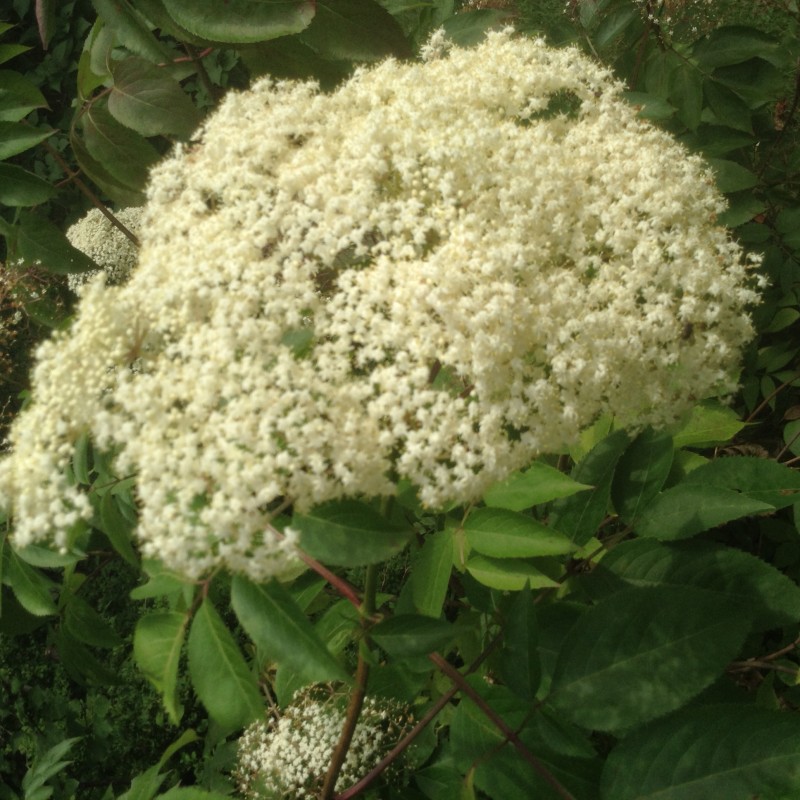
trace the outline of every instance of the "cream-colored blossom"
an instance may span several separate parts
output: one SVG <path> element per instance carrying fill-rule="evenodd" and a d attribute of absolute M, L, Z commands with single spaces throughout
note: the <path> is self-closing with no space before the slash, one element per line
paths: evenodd
<path fill-rule="evenodd" d="M 136 263 L 138 255 L 137 249 L 133 242 L 98 209 L 93 208 L 67 230 L 66 235 L 72 245 L 95 261 L 106 275 L 106 282 L 111 285 L 122 284 L 127 280 Z M 117 219 L 135 235 L 139 234 L 142 208 L 130 207 L 113 212 Z M 69 274 L 68 285 L 74 292 L 96 275 L 98 271 Z"/>
<path fill-rule="evenodd" d="M 239 739 L 236 775 L 239 791 L 248 800 L 298 800 L 318 797 L 345 720 L 345 696 L 333 694 L 321 687 L 310 687 L 297 693 L 290 704 L 274 719 L 267 723 L 259 722 L 248 727 Z M 336 784 L 336 791 L 342 791 L 360 779 L 386 755 L 408 729 L 412 718 L 398 702 L 382 698 L 368 697 L 365 701 L 344 763 Z"/>
<path fill-rule="evenodd" d="M 13 454 L 0 464 L 0 500 L 13 505 L 18 543 L 48 538 L 64 543 L 63 517 L 85 512 L 85 500 L 60 477 L 73 440 L 88 429 L 99 446 L 116 452 L 119 474 L 136 474 L 141 515 L 138 534 L 146 554 L 192 576 L 221 564 L 259 579 L 286 568 L 287 546 L 271 532 L 269 505 L 289 501 L 301 510 L 338 497 L 391 495 L 402 477 L 416 484 L 428 507 L 472 499 L 541 452 L 561 452 L 604 413 L 631 428 L 672 423 L 701 397 L 735 389 L 739 349 L 753 334 L 745 306 L 756 300 L 740 250 L 715 219 L 725 205 L 702 161 L 634 114 L 608 71 L 573 49 L 557 50 L 503 31 L 473 49 L 458 48 L 425 63 L 386 62 L 358 72 L 337 91 L 322 95 L 314 84 L 260 80 L 247 92 L 231 93 L 194 139 L 153 170 L 143 222 L 140 263 L 125 287 L 90 286 L 73 329 L 41 347 L 34 382 L 34 401 L 12 429 Z"/>

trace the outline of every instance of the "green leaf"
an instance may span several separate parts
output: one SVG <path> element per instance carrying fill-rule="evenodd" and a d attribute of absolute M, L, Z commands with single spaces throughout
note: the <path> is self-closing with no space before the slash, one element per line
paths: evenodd
<path fill-rule="evenodd" d="M 714 543 L 696 541 L 667 544 L 645 539 L 636 539 L 619 545 L 605 555 L 597 572 L 598 577 L 607 572 L 619 578 L 627 584 L 638 586 L 693 586 L 718 595 L 724 602 L 744 604 L 752 612 L 756 629 L 763 630 L 793 624 L 800 618 L 800 588 L 788 577 L 766 562 L 746 552 Z"/>
<path fill-rule="evenodd" d="M 742 63 L 753 58 L 760 58 L 773 63 L 777 66 L 784 66 L 785 56 L 782 56 L 779 42 L 771 36 L 753 27 L 735 26 L 726 26 L 717 29 L 694 45 L 694 55 L 705 69 L 709 69 Z"/>
<path fill-rule="evenodd" d="M 370 637 L 392 657 L 400 659 L 425 655 L 432 652 L 442 650 L 455 638 L 456 630 L 449 622 L 415 614 L 404 614 L 394 616 L 379 623 L 370 629 Z"/>
<path fill-rule="evenodd" d="M 699 151 L 706 157 L 722 156 L 745 147 L 753 146 L 755 140 L 753 136 L 732 128 L 704 123 L 700 125 L 695 133 L 689 133 L 682 137 L 682 141 L 691 149 Z"/>
<path fill-rule="evenodd" d="M 45 202 L 55 195 L 55 189 L 51 184 L 22 168 L 12 164 L 0 163 L 0 204 L 13 207 L 38 205 Z"/>
<path fill-rule="evenodd" d="M 38 616 L 56 615 L 58 611 L 50 593 L 52 583 L 35 569 L 20 559 L 13 548 L 7 548 L 7 557 L 2 578 L 3 582 L 10 587 L 22 607 L 31 614 Z"/>
<path fill-rule="evenodd" d="M 175 53 L 158 40 L 151 31 L 146 21 L 137 10 L 133 8 L 127 0 L 91 0 L 98 14 L 114 32 L 118 41 L 130 51 L 154 63 L 168 63 L 175 57 Z"/>
<path fill-rule="evenodd" d="M 535 462 L 524 471 L 515 471 L 505 480 L 492 486 L 484 495 L 484 501 L 487 506 L 508 509 L 514 511 L 521 511 L 546 502 L 576 494 L 592 487 L 578 482 L 556 469 L 540 462 Z"/>
<path fill-rule="evenodd" d="M 670 91 L 668 99 L 677 109 L 677 117 L 686 127 L 693 131 L 697 129 L 700 122 L 703 102 L 703 75 L 693 63 L 684 62 L 670 73 Z"/>
<path fill-rule="evenodd" d="M 693 470 L 684 482 L 685 485 L 692 484 L 720 487 L 735 490 L 752 499 L 766 503 L 776 508 L 783 508 L 800 500 L 800 473 L 773 460 L 749 456 L 719 457 Z"/>
<path fill-rule="evenodd" d="M 125 186 L 137 191 L 142 191 L 148 178 L 150 168 L 160 157 L 158 151 L 141 135 L 119 123 L 101 103 L 93 103 L 81 118 L 84 135 L 84 141 L 89 154 L 101 164 L 113 178 Z"/>
<path fill-rule="evenodd" d="M 40 39 L 43 49 L 47 50 L 51 38 L 56 27 L 56 4 L 57 0 L 36 0 L 35 5 L 35 12 Z"/>
<path fill-rule="evenodd" d="M 200 116 L 188 95 L 183 91 L 179 83 L 167 75 L 158 67 L 139 58 L 131 57 L 115 63 L 113 67 L 114 84 L 108 100 L 108 109 L 118 122 L 144 136 L 173 134 L 182 138 L 188 138 L 199 124 Z"/>
<path fill-rule="evenodd" d="M 163 5 L 174 21 L 192 33 L 210 40 L 229 43 L 257 42 L 300 32 L 309 25 L 314 16 L 315 4 L 312 0 L 228 0 L 223 6 L 212 0 L 163 0 Z"/>
<path fill-rule="evenodd" d="M 119 674 L 97 658 L 84 645 L 79 642 L 65 626 L 61 626 L 57 632 L 56 639 L 60 661 L 68 675 L 80 685 L 93 684 L 103 686 L 113 686 L 121 684 L 121 679 Z"/>
<path fill-rule="evenodd" d="M 436 618 L 440 616 L 448 587 L 453 565 L 453 534 L 450 528 L 427 535 L 422 547 L 414 561 L 407 584 L 409 588 L 414 609 L 421 614 Z"/>
<path fill-rule="evenodd" d="M 534 700 L 541 680 L 541 666 L 538 648 L 538 628 L 532 594 L 529 586 L 525 586 L 522 591 L 515 595 L 505 618 L 503 646 L 498 663 L 499 674 L 505 685 L 516 694 L 528 701 Z"/>
<path fill-rule="evenodd" d="M 532 517 L 517 512 L 496 508 L 482 508 L 471 513 L 463 526 L 468 541 L 472 549 L 485 555 L 501 558 L 536 557 L 566 554 L 576 549 L 575 545 L 563 534 L 539 522 Z"/>
<path fill-rule="evenodd" d="M 640 724 L 680 707 L 713 682 L 737 654 L 749 630 L 749 618 L 744 607 L 702 590 L 684 586 L 678 587 L 631 588 L 617 592 L 586 611 L 568 633 L 558 658 L 551 686 L 550 703 L 570 720 L 588 729 L 614 731 Z"/>
<path fill-rule="evenodd" d="M 230 800 L 230 795 L 213 791 L 209 791 L 195 787 L 179 787 L 172 789 L 165 793 L 158 795 L 157 800 Z"/>
<path fill-rule="evenodd" d="M 70 145 L 82 171 L 112 199 L 121 206 L 125 207 L 141 205 L 144 201 L 144 196 L 142 192 L 133 190 L 117 181 L 103 166 L 90 155 L 82 139 L 77 135 L 77 131 L 73 129 L 70 134 Z"/>
<path fill-rule="evenodd" d="M 723 126 L 748 133 L 753 133 L 750 109 L 744 101 L 730 89 L 711 78 L 707 78 L 703 85 L 705 97 L 718 123 Z"/>
<path fill-rule="evenodd" d="M 600 441 L 576 466 L 572 475 L 573 479 L 581 483 L 595 486 L 592 490 L 555 502 L 549 524 L 554 528 L 564 533 L 580 547 L 590 540 L 605 517 L 609 506 L 612 481 L 616 464 L 631 440 L 624 431 L 616 431 Z"/>
<path fill-rule="evenodd" d="M 300 40 L 324 58 L 369 61 L 378 60 L 391 56 L 406 58 L 411 56 L 411 50 L 401 28 L 392 15 L 374 0 L 317 0 L 316 12 L 310 24 L 299 35 Z"/>
<path fill-rule="evenodd" d="M 264 706 L 254 677 L 243 658 L 231 634 L 210 602 L 207 598 L 199 608 L 192 623 L 188 641 L 189 672 L 195 691 L 213 719 L 226 730 L 235 730 L 264 715 Z"/>
<path fill-rule="evenodd" d="M 300 531 L 299 546 L 308 554 L 328 565 L 341 566 L 358 566 L 382 562 L 404 549 L 413 532 L 411 528 L 391 522 L 367 504 L 355 501 L 337 501 L 317 506 L 308 513 L 293 516 L 292 527 Z"/>
<path fill-rule="evenodd" d="M 447 38 L 460 47 L 467 47 L 477 44 L 483 40 L 489 30 L 496 29 L 506 26 L 512 20 L 513 14 L 508 11 L 493 9 L 478 9 L 480 10 L 465 11 L 446 18 L 441 26 L 444 30 Z"/>
<path fill-rule="evenodd" d="M 723 193 L 730 193 L 751 188 L 757 185 L 759 181 L 758 176 L 753 172 L 733 161 L 724 159 L 710 158 L 708 162 L 715 174 L 718 187 Z"/>
<path fill-rule="evenodd" d="M 691 483 L 688 480 L 668 489 L 656 497 L 640 514 L 633 527 L 638 535 L 661 540 L 672 540 L 688 538 L 702 532 L 735 519 L 756 514 L 774 511 L 775 507 L 729 489 Z"/>
<path fill-rule="evenodd" d="M 765 211 L 767 207 L 765 203 L 750 192 L 744 191 L 727 197 L 729 208 L 718 216 L 718 223 L 733 229 L 753 220 L 758 215 Z"/>
<path fill-rule="evenodd" d="M 4 63 L 25 52 L 30 51 L 32 47 L 18 44 L 0 44 L 0 64 Z"/>
<path fill-rule="evenodd" d="M 82 556 L 77 554 L 69 553 L 62 553 L 37 545 L 28 545 L 23 548 L 15 548 L 15 551 L 19 558 L 31 566 L 48 569 L 52 569 L 72 565 L 81 560 Z"/>
<path fill-rule="evenodd" d="M 21 785 L 26 799 L 30 798 L 51 778 L 72 762 L 63 760 L 63 758 L 75 744 L 80 740 L 81 736 L 62 740 L 44 753 L 36 758 L 22 779 Z M 48 793 L 40 797 L 50 797 Z"/>
<path fill-rule="evenodd" d="M 65 609 L 64 622 L 65 626 L 75 639 L 85 644 L 102 648 L 113 648 L 118 646 L 122 643 L 122 639 L 104 618 L 80 597 L 73 594 L 68 597 Z"/>
<path fill-rule="evenodd" d="M 508 558 L 498 559 L 479 555 L 469 558 L 466 564 L 467 571 L 480 583 L 491 588 L 502 590 L 518 591 L 524 588 L 527 583 L 533 588 L 557 587 L 558 583 L 525 560 Z"/>
<path fill-rule="evenodd" d="M 595 45 L 599 50 L 610 46 L 630 25 L 640 21 L 640 11 L 633 5 L 624 5 L 613 11 L 603 14 L 601 23 L 592 38 Z"/>
<path fill-rule="evenodd" d="M 0 160 L 6 159 L 23 152 L 35 146 L 54 134 L 55 130 L 43 130 L 18 122 L 0 121 Z"/>
<path fill-rule="evenodd" d="M 101 529 L 117 552 L 127 562 L 138 569 L 139 561 L 132 544 L 133 531 L 135 526 L 124 516 L 119 507 L 119 499 L 109 491 L 103 497 L 100 504 L 100 513 Z"/>
<path fill-rule="evenodd" d="M 637 731 L 625 739 L 611 752 L 602 776 L 601 793 L 604 800 L 693 800 L 700 798 L 772 798 L 786 800 L 800 795 L 800 772 L 797 755 L 800 750 L 800 718 L 794 713 L 780 712 L 746 704 L 708 706 L 688 709 Z"/>
<path fill-rule="evenodd" d="M 233 577 L 231 596 L 232 606 L 242 626 L 258 647 L 268 659 L 287 664 L 309 683 L 332 681 L 349 681 L 349 677 L 319 637 L 308 619 L 285 589 L 276 580 L 258 586 L 240 575 Z"/>
<path fill-rule="evenodd" d="M 48 107 L 45 98 L 34 84 L 17 72 L 10 70 L 0 70 L 0 121 L 18 122 L 34 109 Z"/>
<path fill-rule="evenodd" d="M 747 103 L 751 109 L 760 108 L 769 103 L 780 98 L 785 91 L 786 84 L 783 71 L 764 60 L 755 58 L 740 64 L 717 68 L 713 75 L 714 79 L 730 88 Z"/>
<path fill-rule="evenodd" d="M 26 210 L 21 213 L 17 236 L 17 251 L 19 256 L 30 264 L 39 262 L 46 271 L 57 274 L 75 273 L 97 269 L 97 265 L 91 259 L 71 245 L 62 231 L 45 218 Z"/>
<path fill-rule="evenodd" d="M 188 619 L 188 615 L 175 612 L 158 612 L 143 616 L 139 619 L 135 630 L 133 644 L 134 657 L 139 667 L 147 678 L 162 695 L 165 707 L 173 724 L 178 724 L 183 712 L 176 693 L 178 669 Z"/>
<path fill-rule="evenodd" d="M 611 495 L 616 511 L 624 522 L 630 523 L 647 504 L 653 500 L 663 486 L 670 472 L 673 460 L 674 451 L 672 439 L 667 433 L 648 428 L 637 436 L 624 452 L 617 465 L 611 488 Z"/>
<path fill-rule="evenodd" d="M 736 412 L 731 409 L 716 402 L 712 402 L 694 407 L 688 420 L 683 427 L 673 434 L 673 442 L 676 449 L 689 446 L 699 448 L 710 447 L 726 443 L 745 427 L 745 423 L 740 421 Z"/>
<path fill-rule="evenodd" d="M 668 119 L 674 115 L 676 111 L 676 107 L 659 96 L 643 92 L 625 92 L 624 95 L 626 100 L 633 106 L 638 108 L 638 116 L 645 119 L 660 120 Z"/>

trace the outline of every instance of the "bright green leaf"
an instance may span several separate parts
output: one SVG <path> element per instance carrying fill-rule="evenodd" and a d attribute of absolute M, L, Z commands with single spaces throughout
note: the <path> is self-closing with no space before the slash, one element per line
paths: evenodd
<path fill-rule="evenodd" d="M 50 592 L 51 582 L 35 569 L 28 564 L 21 560 L 12 547 L 7 549 L 7 559 L 3 575 L 3 582 L 11 588 L 20 604 L 26 611 L 36 616 L 46 616 L 58 614 L 57 609 Z"/>
<path fill-rule="evenodd" d="M 445 598 L 453 565 L 453 533 L 450 528 L 427 535 L 422 548 L 414 560 L 407 584 L 413 607 L 420 614 L 436 618 L 440 616 Z"/>
<path fill-rule="evenodd" d="M 211 717 L 225 729 L 236 730 L 263 716 L 264 708 L 255 678 L 250 671 L 231 634 L 210 601 L 206 599 L 196 613 L 192 623 L 188 641 L 189 668 L 192 684 Z"/>
<path fill-rule="evenodd" d="M 162 695 L 165 707 L 173 723 L 177 725 L 183 713 L 176 692 L 178 669 L 188 619 L 188 615 L 175 612 L 158 612 L 142 616 L 138 621 L 134 635 L 133 646 L 134 657 L 139 667 L 148 679 Z"/>
<path fill-rule="evenodd" d="M 24 792 L 25 800 L 29 799 L 44 786 L 45 782 L 55 775 L 72 762 L 63 760 L 63 758 L 75 744 L 80 740 L 81 736 L 62 740 L 39 756 L 35 758 L 31 766 L 22 779 L 21 786 Z M 51 792 L 40 797 L 49 797 Z"/>
<path fill-rule="evenodd" d="M 715 402 L 699 405 L 694 407 L 688 420 L 680 429 L 673 434 L 673 442 L 676 449 L 689 446 L 702 448 L 715 446 L 726 443 L 745 427 L 734 410 L 726 406 Z"/>
<path fill-rule="evenodd" d="M 170 61 L 176 56 L 173 52 L 156 38 L 150 29 L 145 19 L 125 0 L 91 0 L 98 14 L 114 32 L 119 42 L 132 52 L 156 64 Z"/>
<path fill-rule="evenodd" d="M 332 681 L 348 681 L 349 677 L 319 637 L 308 619 L 293 600 L 290 594 L 275 581 L 257 585 L 240 576 L 235 576 L 232 585 L 231 599 L 234 610 L 244 629 L 267 658 L 278 663 L 286 663 L 309 683 Z"/>
<path fill-rule="evenodd" d="M 111 492 L 107 492 L 103 497 L 100 504 L 100 515 L 101 529 L 117 552 L 122 556 L 125 561 L 135 567 L 139 565 L 138 559 L 132 544 L 134 526 L 122 513 L 119 506 L 119 500 Z"/>
<path fill-rule="evenodd" d="M 400 526 L 388 520 L 367 504 L 355 501 L 341 501 L 323 504 L 302 515 L 296 514 L 292 520 L 292 527 L 300 532 L 299 543 L 301 548 L 310 555 L 328 565 L 343 566 L 358 566 L 381 562 L 404 549 L 413 531 L 410 526 Z"/>
<path fill-rule="evenodd" d="M 797 754 L 800 750 L 800 719 L 797 714 L 765 709 L 749 703 L 691 708 L 652 724 L 623 739 L 611 753 L 602 777 L 601 792 L 603 800 L 669 800 L 726 799 L 759 797 L 786 800 L 800 795 L 800 771 Z"/>
<path fill-rule="evenodd" d="M 199 113 L 188 96 L 177 82 L 156 66 L 138 58 L 133 57 L 117 62 L 113 68 L 114 84 L 108 102 L 108 109 L 116 120 L 144 136 L 173 134 L 182 138 L 188 138 L 200 122 Z"/>
<path fill-rule="evenodd" d="M 18 44 L 0 44 L 0 64 L 4 63 L 25 52 L 29 51 L 32 47 Z"/>
<path fill-rule="evenodd" d="M 314 16 L 315 4 L 312 0 L 228 0 L 223 6 L 212 0 L 163 0 L 163 4 L 174 21 L 192 33 L 210 40 L 229 43 L 257 42 L 300 32 L 309 25 Z"/>
<path fill-rule="evenodd" d="M 628 588 L 612 595 L 586 611 L 569 631 L 559 654 L 548 700 L 554 708 L 575 723 L 592 730 L 615 731 L 643 723 L 680 707 L 714 681 L 737 654 L 749 630 L 750 621 L 744 607 L 699 589 L 684 587 Z"/>
<path fill-rule="evenodd" d="M 467 571 L 480 583 L 491 588 L 502 590 L 518 591 L 524 588 L 527 582 L 533 588 L 557 587 L 558 583 L 537 569 L 527 561 L 520 559 L 505 558 L 499 559 L 479 555 L 469 558 L 466 564 Z"/>
<path fill-rule="evenodd" d="M 659 495 L 642 511 L 634 524 L 634 529 L 639 535 L 660 540 L 673 540 L 687 538 L 735 519 L 756 514 L 774 511 L 774 506 L 757 500 L 733 490 L 688 482 L 695 472 L 688 476 L 687 481 L 670 488 Z"/>
<path fill-rule="evenodd" d="M 577 548 L 566 536 L 529 516 L 505 509 L 495 508 L 482 508 L 471 513 L 463 526 L 469 543 L 472 549 L 482 554 L 499 558 L 518 558 L 563 555 Z"/>
<path fill-rule="evenodd" d="M 536 505 L 572 495 L 592 487 L 580 483 L 549 465 L 535 461 L 530 467 L 523 471 L 514 472 L 505 480 L 492 486 L 484 495 L 484 501 L 487 506 L 509 509 L 513 511 L 522 511 Z"/>

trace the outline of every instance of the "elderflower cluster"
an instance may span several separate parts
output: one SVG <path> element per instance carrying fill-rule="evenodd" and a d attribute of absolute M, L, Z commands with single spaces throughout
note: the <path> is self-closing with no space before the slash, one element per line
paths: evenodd
<path fill-rule="evenodd" d="M 105 272 L 107 283 L 113 285 L 125 283 L 137 261 L 138 254 L 135 244 L 97 208 L 93 208 L 67 230 L 66 237 L 74 247 L 88 256 Z M 135 235 L 139 234 L 142 209 L 137 206 L 114 211 L 114 217 Z M 95 271 L 70 274 L 68 278 L 69 289 L 76 291 L 99 273 Z"/>
<path fill-rule="evenodd" d="M 114 453 L 119 475 L 136 474 L 143 552 L 192 577 L 221 565 L 260 580 L 285 568 L 289 545 L 270 528 L 270 509 L 289 502 L 300 511 L 333 498 L 391 496 L 402 478 L 414 484 L 427 507 L 471 500 L 542 452 L 561 452 L 602 414 L 631 429 L 672 424 L 700 398 L 735 389 L 740 348 L 754 333 L 745 308 L 757 299 L 742 253 L 715 219 L 725 206 L 708 169 L 666 134 L 637 117 L 609 72 L 574 49 L 558 49 L 502 31 L 473 49 L 439 47 L 426 63 L 385 62 L 357 73 L 336 91 L 323 95 L 313 83 L 260 80 L 248 91 L 229 94 L 193 140 L 154 169 L 149 187 L 138 267 L 123 287 L 88 284 L 74 326 L 40 347 L 33 379 L 33 401 L 12 429 L 13 454 L 0 463 L 0 503 L 13 506 L 18 544 L 51 537 L 63 548 L 70 523 L 90 509 L 63 474 L 74 440 L 87 429 L 98 447 Z"/>
<path fill-rule="evenodd" d="M 344 697 L 328 693 L 317 686 L 299 691 L 281 715 L 268 723 L 258 722 L 247 728 L 239 740 L 236 777 L 240 793 L 249 800 L 299 800 L 318 797 L 345 720 Z M 342 791 L 362 778 L 380 761 L 408 730 L 412 719 L 402 705 L 392 700 L 370 697 L 365 700 L 343 766 L 336 783 L 336 791 Z"/>

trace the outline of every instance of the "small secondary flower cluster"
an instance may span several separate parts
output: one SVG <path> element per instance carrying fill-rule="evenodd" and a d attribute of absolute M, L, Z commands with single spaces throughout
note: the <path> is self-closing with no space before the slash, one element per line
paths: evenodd
<path fill-rule="evenodd" d="M 67 238 L 73 246 L 91 258 L 105 272 L 107 283 L 111 285 L 123 284 L 128 278 L 137 261 L 137 249 L 133 242 L 98 209 L 92 208 L 66 231 Z M 113 212 L 115 216 L 132 234 L 139 235 L 142 208 L 132 207 Z M 87 272 L 68 275 L 68 286 L 75 291 L 97 275 L 97 270 Z"/>
<path fill-rule="evenodd" d="M 275 721 L 256 723 L 247 728 L 239 740 L 236 776 L 241 794 L 249 800 L 299 800 L 317 797 L 341 733 L 345 718 L 344 704 L 347 697 L 329 693 L 317 686 L 297 693 L 290 704 Z M 377 764 L 407 731 L 412 721 L 406 709 L 396 701 L 373 697 L 365 700 L 343 767 L 336 784 L 336 790 L 341 791 L 359 780 Z"/>
<path fill-rule="evenodd" d="M 735 389 L 740 348 L 754 333 L 745 308 L 757 299 L 742 253 L 715 219 L 725 206 L 708 169 L 667 135 L 637 117 L 609 72 L 574 49 L 557 50 L 506 31 L 469 50 L 434 40 L 423 64 L 388 61 L 357 73 L 334 93 L 322 94 L 314 83 L 259 81 L 248 92 L 230 93 L 195 138 L 153 170 L 143 222 L 140 263 L 125 286 L 87 285 L 74 326 L 40 347 L 33 379 L 33 401 L 11 430 L 13 453 L 0 464 L 0 504 L 13 504 L 18 544 L 50 538 L 65 546 L 70 525 L 89 510 L 87 501 L 63 476 L 75 439 L 88 429 L 98 447 L 115 453 L 119 474 L 136 474 L 143 552 L 192 577 L 220 565 L 261 579 L 285 569 L 289 546 L 271 529 L 269 509 L 288 501 L 301 510 L 334 498 L 389 496 L 407 478 L 429 508 L 473 499 L 541 452 L 563 452 L 599 415 L 610 414 L 624 427 L 672 424 L 699 398 Z"/>

